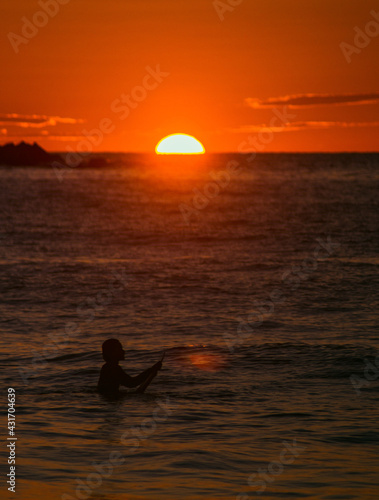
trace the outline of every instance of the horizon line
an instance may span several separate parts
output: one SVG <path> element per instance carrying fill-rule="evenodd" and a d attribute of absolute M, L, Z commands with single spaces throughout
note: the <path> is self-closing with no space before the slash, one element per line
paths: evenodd
<path fill-rule="evenodd" d="M 193 155 L 197 157 L 211 155 L 226 155 L 231 154 L 250 155 L 255 153 L 256 155 L 275 154 L 379 154 L 379 150 L 339 150 L 299 151 L 289 150 L 287 151 L 248 151 L 244 152 L 236 151 L 206 151 L 201 155 Z M 86 155 L 101 154 L 134 154 L 163 156 L 167 155 L 158 155 L 154 150 L 144 151 L 107 150 L 102 151 L 94 151 L 86 153 Z M 17 145 L 23 142 L 31 145 L 36 144 L 48 153 L 57 154 L 65 154 L 69 151 L 59 150 L 53 150 L 42 148 L 38 142 L 34 141 L 29 143 L 24 140 L 17 143 L 12 141 L 0 143 L 0 148 L 8 144 L 12 144 Z M 178 154 L 178 156 L 192 156 L 189 154 Z M 176 156 L 174 153 L 168 156 Z M 79 150 L 77 154 L 82 154 Z"/>
<path fill-rule="evenodd" d="M 364 150 L 360 151 L 354 150 L 348 151 L 350 150 L 332 151 L 328 150 L 322 151 L 259 151 L 261 152 L 253 151 L 248 152 L 230 151 L 210 151 L 206 152 L 201 155 L 194 155 L 182 153 L 183 154 L 158 155 L 153 151 L 118 151 L 112 150 L 108 151 L 94 151 L 88 154 L 139 154 L 144 155 L 167 156 L 197 156 L 195 157 L 211 155 L 220 154 L 226 155 L 231 154 L 250 155 L 255 153 L 256 155 L 273 154 L 379 154 L 379 150 Z M 52 153 L 63 154 L 68 153 L 67 151 L 51 150 L 46 150 L 47 152 Z"/>

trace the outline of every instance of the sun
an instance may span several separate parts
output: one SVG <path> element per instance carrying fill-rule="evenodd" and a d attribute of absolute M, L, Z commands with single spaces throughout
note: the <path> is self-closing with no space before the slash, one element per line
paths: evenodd
<path fill-rule="evenodd" d="M 201 142 L 192 136 L 185 134 L 180 134 L 172 134 L 162 139 L 157 145 L 155 149 L 157 154 L 205 154 L 205 149 Z"/>

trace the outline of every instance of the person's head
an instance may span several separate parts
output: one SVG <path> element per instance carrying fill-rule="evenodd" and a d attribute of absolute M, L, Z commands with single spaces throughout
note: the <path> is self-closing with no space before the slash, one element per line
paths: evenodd
<path fill-rule="evenodd" d="M 102 347 L 102 351 L 103 357 L 106 362 L 117 362 L 124 359 L 125 352 L 122 347 L 121 343 L 116 339 L 108 339 L 103 343 Z"/>

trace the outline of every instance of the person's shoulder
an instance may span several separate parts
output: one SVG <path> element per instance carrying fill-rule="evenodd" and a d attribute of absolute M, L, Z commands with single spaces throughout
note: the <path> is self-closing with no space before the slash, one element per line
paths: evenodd
<path fill-rule="evenodd" d="M 124 371 L 120 365 L 116 364 L 108 363 L 106 363 L 102 366 L 101 371 L 101 372 L 105 373 L 109 373 L 116 374 L 124 373 Z"/>
<path fill-rule="evenodd" d="M 101 374 L 106 375 L 108 374 L 117 373 L 117 367 L 111 364 L 106 362 L 106 364 L 105 362 L 101 368 L 100 373 Z"/>
<path fill-rule="evenodd" d="M 120 365 L 117 365 L 116 370 L 117 375 L 121 377 L 123 377 L 128 376 L 126 372 L 124 370 Z"/>

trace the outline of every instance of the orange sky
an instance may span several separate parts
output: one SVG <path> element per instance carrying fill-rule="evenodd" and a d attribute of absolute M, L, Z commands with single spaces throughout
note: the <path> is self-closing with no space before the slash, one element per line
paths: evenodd
<path fill-rule="evenodd" d="M 177 132 L 188 133 L 198 138 L 209 152 L 255 149 L 265 151 L 378 151 L 379 112 L 379 6 L 377 2 L 365 0 L 217 0 L 192 0 L 188 3 L 177 0 L 58 0 L 14 0 L 0 5 L 2 84 L 0 116 L 0 142 L 35 140 L 48 150 L 65 150 L 67 144 L 76 150 L 86 132 L 103 126 L 103 132 L 93 139 L 95 151 L 152 151 L 159 140 L 166 135 Z M 56 15 L 37 15 L 36 22 L 41 24 L 36 34 L 30 25 L 26 39 L 23 16 L 31 20 L 47 3 Z M 287 106 L 286 124 L 277 120 L 270 133 L 259 137 L 262 127 L 269 126 L 274 116 L 283 114 L 283 106 Z M 366 47 L 354 47 L 355 27 L 369 30 L 370 36 L 358 42 Z M 343 41 L 353 49 L 348 63 L 340 45 Z M 147 76 L 158 68 L 162 73 L 159 77 Z M 377 20 L 369 13 L 377 10 Z"/>

